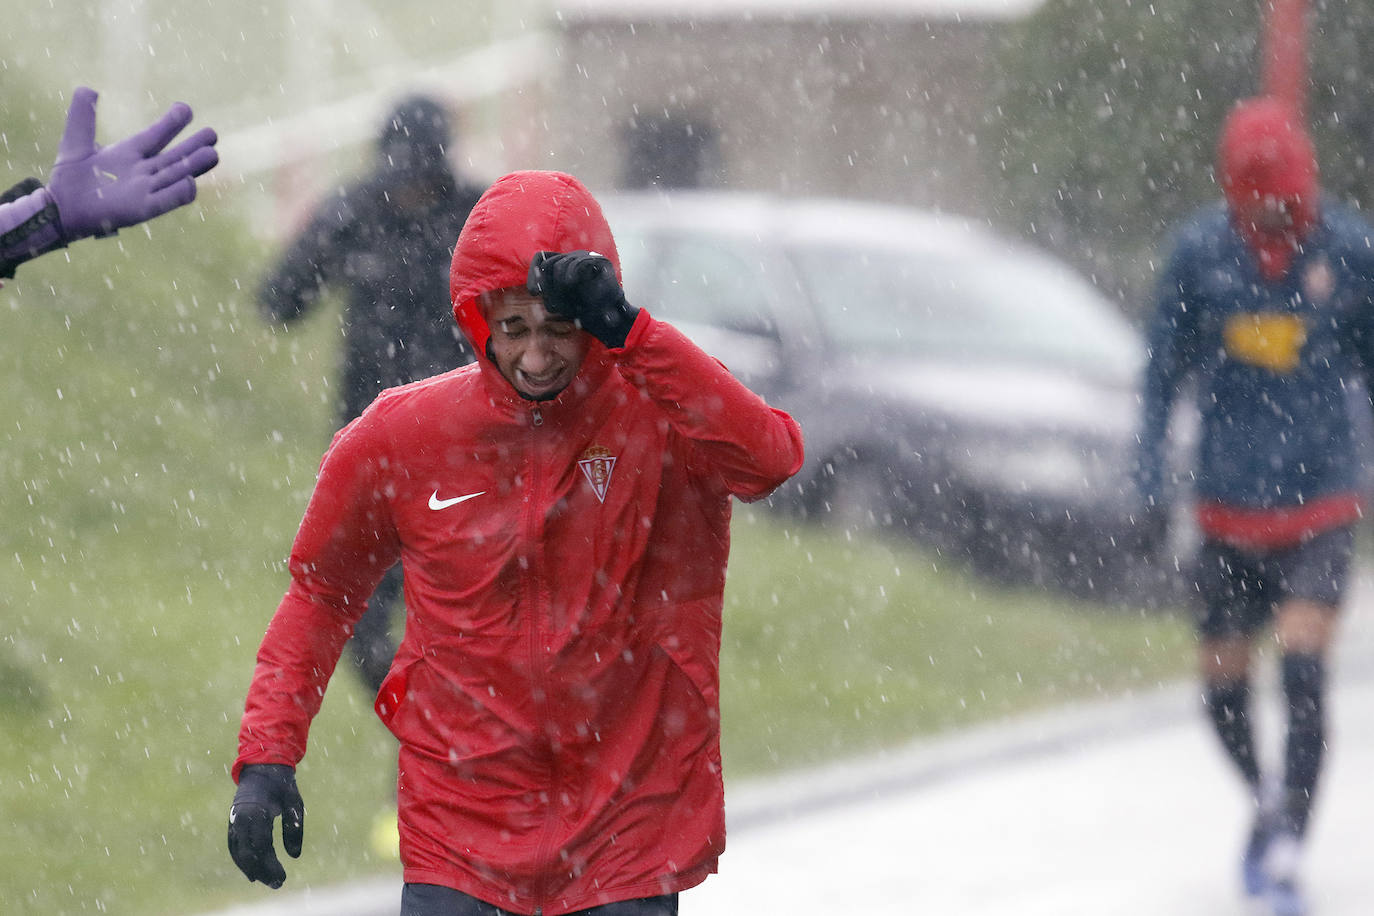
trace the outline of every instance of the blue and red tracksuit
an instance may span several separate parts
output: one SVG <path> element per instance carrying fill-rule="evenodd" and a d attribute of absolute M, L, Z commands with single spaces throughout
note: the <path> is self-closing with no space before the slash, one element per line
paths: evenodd
<path fill-rule="evenodd" d="M 1374 231 L 1351 210 L 1325 199 L 1282 271 L 1262 271 L 1258 255 L 1222 204 L 1201 211 L 1181 229 L 1160 285 L 1157 313 L 1149 332 L 1150 360 L 1145 375 L 1138 484 L 1143 497 L 1161 499 L 1164 487 L 1165 435 L 1169 414 L 1184 382 L 1196 380 L 1201 423 L 1194 482 L 1203 534 L 1241 547 L 1276 550 L 1359 517 L 1362 455 L 1358 454 L 1349 388 L 1374 362 Z"/>

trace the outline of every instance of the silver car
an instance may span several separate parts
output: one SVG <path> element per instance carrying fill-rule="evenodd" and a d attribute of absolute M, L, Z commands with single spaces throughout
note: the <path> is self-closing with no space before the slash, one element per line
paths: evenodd
<path fill-rule="evenodd" d="M 1136 590 L 1139 571 L 1131 560 L 1131 467 L 1138 410 L 1136 389 L 1145 354 L 1140 333 L 1094 287 L 1053 258 L 994 235 L 965 218 L 868 203 L 698 192 L 603 195 L 602 202 L 620 247 L 628 299 L 677 325 L 754 389 L 798 418 L 806 438 L 806 466 L 772 501 L 775 506 L 831 525 L 901 530 L 985 573 L 1020 582 L 1036 582 L 1103 597 Z"/>

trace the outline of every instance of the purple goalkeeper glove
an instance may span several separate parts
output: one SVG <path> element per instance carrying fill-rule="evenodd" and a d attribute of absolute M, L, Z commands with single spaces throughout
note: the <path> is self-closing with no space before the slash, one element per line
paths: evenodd
<path fill-rule="evenodd" d="M 61 233 L 66 243 L 90 236 L 108 235 L 120 228 L 146 221 L 192 201 L 196 195 L 195 178 L 217 165 L 216 134 L 212 128 L 203 128 L 171 149 L 163 149 L 192 120 L 192 110 L 184 103 L 174 103 L 160 119 L 138 133 L 103 148 L 95 143 L 97 92 L 80 86 L 73 93 L 64 133 L 47 188 L 57 207 Z"/>

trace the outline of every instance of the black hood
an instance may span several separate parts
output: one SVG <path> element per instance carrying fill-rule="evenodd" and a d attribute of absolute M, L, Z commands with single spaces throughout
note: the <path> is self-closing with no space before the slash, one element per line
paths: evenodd
<path fill-rule="evenodd" d="M 449 171 L 446 156 L 452 137 L 452 130 L 448 114 L 444 107 L 430 97 L 415 95 L 401 100 L 386 117 L 378 141 L 378 151 L 383 169 L 415 174 L 424 174 Z"/>

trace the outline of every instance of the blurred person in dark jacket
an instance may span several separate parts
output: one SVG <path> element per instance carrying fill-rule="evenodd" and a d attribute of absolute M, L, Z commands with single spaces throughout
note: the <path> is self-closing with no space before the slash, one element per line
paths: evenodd
<path fill-rule="evenodd" d="M 429 97 L 414 94 L 399 101 L 383 120 L 372 170 L 351 186 L 341 187 L 322 201 L 261 285 L 258 300 L 268 321 L 291 323 L 308 314 L 326 288 L 334 287 L 345 293 L 343 383 L 340 395 L 340 426 L 358 416 L 381 391 L 453 369 L 472 361 L 471 351 L 452 317 L 447 284 L 453 244 L 482 190 L 457 177 L 449 161 L 453 132 L 446 109 Z M 397 647 L 389 623 L 401 600 L 402 582 L 399 564 L 381 581 L 351 639 L 351 656 L 361 677 L 375 695 L 388 669 Z"/>
<path fill-rule="evenodd" d="M 1242 858 L 1242 882 L 1248 895 L 1266 895 L 1277 914 L 1305 912 L 1295 873 L 1326 748 L 1325 713 L 1327 666 L 1361 512 L 1361 467 L 1350 388 L 1366 377 L 1374 350 L 1374 231 L 1357 213 L 1320 194 L 1315 152 L 1295 110 L 1274 98 L 1243 101 L 1226 119 L 1219 146 L 1218 176 L 1226 201 L 1204 209 L 1181 228 L 1160 283 L 1144 386 L 1139 477 L 1145 547 L 1158 547 L 1165 534 L 1165 442 L 1169 416 L 1184 381 L 1196 381 L 1201 428 L 1193 478 L 1202 543 L 1196 579 L 1202 602 L 1199 661 L 1205 708 L 1224 749 L 1253 795 L 1256 814 Z M 1256 749 L 1251 668 L 1260 635 L 1273 628 L 1288 723 L 1280 778 L 1269 776 Z"/>

